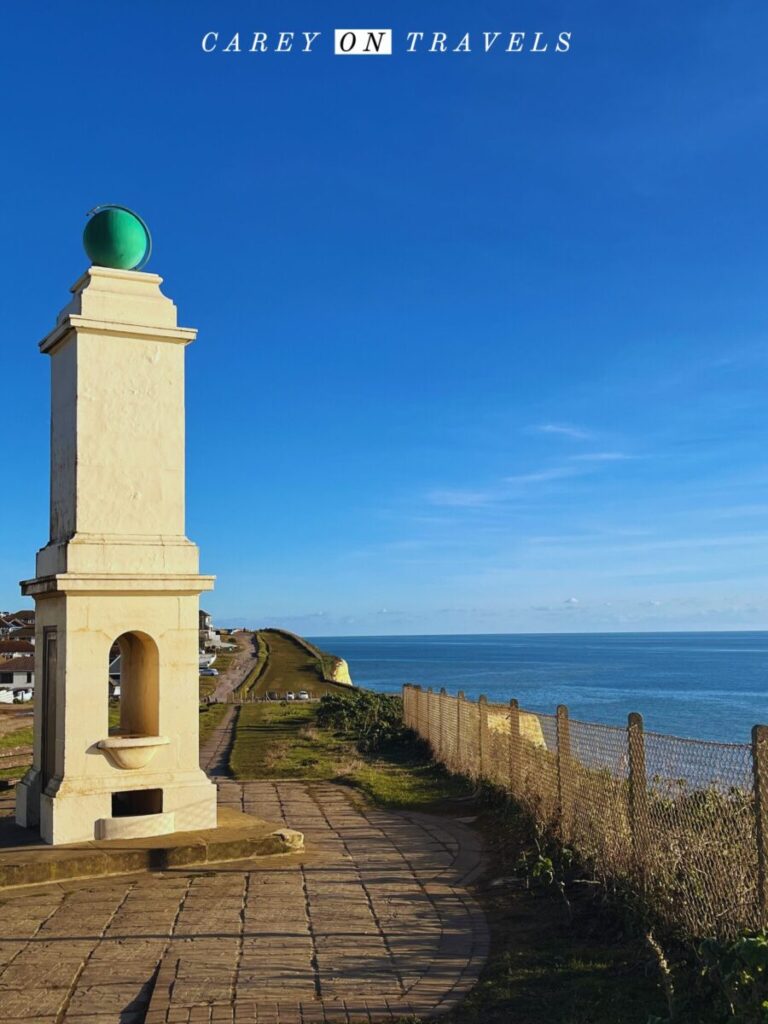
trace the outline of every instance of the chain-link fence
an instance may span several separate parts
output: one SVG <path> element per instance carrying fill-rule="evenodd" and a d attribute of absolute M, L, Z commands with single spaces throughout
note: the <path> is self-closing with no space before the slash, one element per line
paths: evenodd
<path fill-rule="evenodd" d="M 626 729 L 571 720 L 564 705 L 553 716 L 520 709 L 514 700 L 507 705 L 490 703 L 482 696 L 477 702 L 408 685 L 403 693 L 405 723 L 428 741 L 436 758 L 452 771 L 492 783 L 510 793 L 541 824 L 554 830 L 598 879 L 631 887 L 659 919 L 690 937 L 730 937 L 768 924 L 768 727 L 755 726 L 751 744 L 722 744 L 644 732 L 641 715 L 631 713 Z"/>

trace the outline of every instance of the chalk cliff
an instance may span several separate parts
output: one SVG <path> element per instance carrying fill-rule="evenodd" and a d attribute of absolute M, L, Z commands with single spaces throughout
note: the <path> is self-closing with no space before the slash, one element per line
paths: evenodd
<path fill-rule="evenodd" d="M 330 674 L 330 679 L 335 682 L 349 685 L 353 685 L 350 675 L 347 662 L 341 658 L 337 658 L 334 666 Z"/>

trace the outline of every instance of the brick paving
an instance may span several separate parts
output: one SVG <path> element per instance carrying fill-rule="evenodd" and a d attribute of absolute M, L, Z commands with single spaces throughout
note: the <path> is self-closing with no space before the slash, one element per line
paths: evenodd
<path fill-rule="evenodd" d="M 455 1005 L 475 982 L 487 952 L 488 938 L 484 916 L 464 888 L 481 869 L 481 849 L 474 833 L 449 819 L 420 814 L 385 812 L 364 807 L 348 789 L 328 783 L 272 782 L 239 783 L 219 780 L 220 803 L 303 830 L 308 848 L 301 854 L 85 882 L 66 882 L 0 894 L 0 1020 L 5 1024 L 245 1024 L 301 1024 L 392 1020 L 409 1014 L 438 1015 Z"/>

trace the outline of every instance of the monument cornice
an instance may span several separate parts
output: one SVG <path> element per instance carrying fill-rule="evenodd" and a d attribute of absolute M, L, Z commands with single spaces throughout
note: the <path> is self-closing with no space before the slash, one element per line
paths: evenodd
<path fill-rule="evenodd" d="M 36 597 L 59 593 L 134 593 L 196 594 L 213 589 L 216 577 L 211 575 L 155 573 L 113 574 L 105 573 L 64 573 L 41 577 L 19 582 L 24 595 Z"/>
<path fill-rule="evenodd" d="M 71 333 L 80 331 L 85 333 L 113 337 L 123 340 L 127 337 L 186 345 L 194 341 L 197 335 L 197 330 L 192 328 L 165 328 L 158 326 L 123 323 L 117 321 L 111 322 L 84 317 L 76 314 L 71 314 L 51 331 L 39 344 L 39 348 L 42 353 L 51 354 Z"/>

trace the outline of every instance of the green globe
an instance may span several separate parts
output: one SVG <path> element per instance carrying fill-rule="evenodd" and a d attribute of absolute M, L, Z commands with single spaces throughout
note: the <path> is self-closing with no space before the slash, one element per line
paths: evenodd
<path fill-rule="evenodd" d="M 142 263 L 148 255 L 151 243 L 148 229 L 140 217 L 125 208 L 114 206 L 98 207 L 86 225 L 83 235 L 83 242 L 86 253 L 94 265 L 117 269 L 132 270 Z"/>

